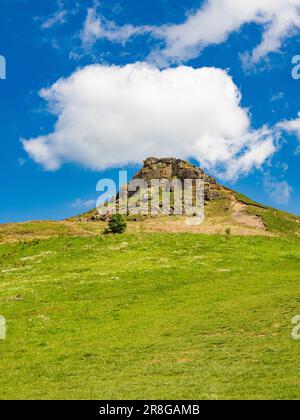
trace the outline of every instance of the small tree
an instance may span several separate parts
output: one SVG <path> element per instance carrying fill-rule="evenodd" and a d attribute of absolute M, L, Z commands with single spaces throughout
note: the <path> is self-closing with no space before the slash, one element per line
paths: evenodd
<path fill-rule="evenodd" d="M 125 220 L 122 215 L 118 214 L 115 214 L 110 217 L 107 228 L 105 229 L 105 233 L 110 233 L 119 234 L 124 233 L 127 227 L 127 224 Z"/>

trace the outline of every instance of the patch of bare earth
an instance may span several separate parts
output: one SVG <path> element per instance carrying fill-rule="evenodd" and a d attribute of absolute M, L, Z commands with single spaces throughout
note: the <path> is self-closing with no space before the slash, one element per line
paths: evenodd
<path fill-rule="evenodd" d="M 147 219 L 142 222 L 132 222 L 128 224 L 129 232 L 137 232 L 162 233 L 166 232 L 171 233 L 184 233 L 207 234 L 226 234 L 229 228 L 232 235 L 253 236 L 259 235 L 268 236 L 270 235 L 265 229 L 257 228 L 243 224 L 239 224 L 235 221 L 222 220 L 221 218 L 215 218 L 205 221 L 201 225 L 195 226 L 189 226 L 186 222 L 184 217 L 178 218 L 170 216 L 171 217 L 151 218 Z"/>
<path fill-rule="evenodd" d="M 230 230 L 231 234 L 235 235 L 252 236 L 260 235 L 261 236 L 270 236 L 271 234 L 267 231 L 262 219 L 258 216 L 247 213 L 247 205 L 246 205 L 235 200 L 232 200 L 230 204 L 230 211 L 223 214 L 214 216 L 210 215 L 206 218 L 202 224 L 191 226 L 187 223 L 187 218 L 183 216 L 150 217 L 140 222 L 129 222 L 128 227 L 130 232 L 159 232 L 182 233 L 209 234 L 224 234 Z"/>
<path fill-rule="evenodd" d="M 243 203 L 233 200 L 232 203 L 232 216 L 235 222 L 239 225 L 243 227 L 245 226 L 246 227 L 254 229 L 263 233 L 268 234 L 264 223 L 261 217 L 257 216 L 258 215 L 248 213 L 247 210 L 247 205 Z"/>

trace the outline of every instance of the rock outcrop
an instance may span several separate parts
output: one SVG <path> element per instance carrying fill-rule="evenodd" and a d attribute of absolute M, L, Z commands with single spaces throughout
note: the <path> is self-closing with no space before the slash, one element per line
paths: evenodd
<path fill-rule="evenodd" d="M 261 235 L 272 236 L 272 232 L 268 230 L 268 221 L 271 215 L 272 220 L 278 220 L 278 227 L 282 226 L 279 222 L 288 220 L 296 233 L 300 224 L 298 217 L 283 213 L 255 202 L 239 193 L 227 188 L 219 183 L 197 166 L 180 159 L 172 158 L 161 158 L 149 157 L 144 163 L 141 169 L 134 175 L 133 180 L 141 180 L 145 182 L 137 182 L 130 188 L 122 187 L 121 191 L 125 193 L 125 199 L 120 193 L 110 201 L 103 204 L 103 209 L 97 208 L 68 220 L 72 222 L 78 222 L 107 221 L 111 215 L 111 211 L 122 210 L 121 214 L 127 215 L 127 220 L 130 225 L 132 232 L 188 232 L 208 234 Z M 204 210 L 205 217 L 200 224 L 198 219 L 202 217 L 196 204 L 199 190 L 196 183 L 184 183 L 186 179 L 193 180 L 200 179 L 204 181 L 204 193 L 205 209 L 203 209 L 203 196 L 201 195 L 200 211 Z M 184 196 L 181 188 L 176 189 L 176 182 L 168 183 L 161 182 L 159 186 L 152 180 L 181 180 L 184 191 Z M 191 201 L 185 199 L 186 188 L 192 188 L 192 206 L 186 207 Z M 177 211 L 181 208 L 182 212 Z"/>
<path fill-rule="evenodd" d="M 169 158 L 158 158 L 150 157 L 144 161 L 144 164 L 140 171 L 132 179 L 143 179 L 150 183 L 151 179 L 166 179 L 171 180 L 175 178 L 179 179 L 182 183 L 186 179 L 204 179 L 205 199 L 206 201 L 219 200 L 222 196 L 220 192 L 224 188 L 216 182 L 216 180 L 208 175 L 200 168 L 181 159 Z"/>
<path fill-rule="evenodd" d="M 150 157 L 145 160 L 141 169 L 134 175 L 133 180 L 141 179 L 147 182 L 147 191 L 145 191 L 142 199 L 140 198 L 138 193 L 128 191 L 128 197 L 134 200 L 136 196 L 137 204 L 143 202 L 146 207 L 151 208 L 151 194 L 153 191 L 151 184 L 151 180 L 161 180 L 165 179 L 170 181 L 177 179 L 182 182 L 182 186 L 184 189 L 184 181 L 188 179 L 193 180 L 202 179 L 204 182 L 204 198 L 205 202 L 209 202 L 222 199 L 224 196 L 225 187 L 217 183 L 215 179 L 208 175 L 199 167 L 180 159 L 172 158 L 160 158 Z M 110 215 L 110 212 L 104 204 L 101 211 L 94 210 L 88 214 L 88 216 L 81 220 L 93 221 L 100 220 L 104 221 L 108 219 Z M 118 209 L 120 196 L 119 198 L 119 192 L 116 197 L 116 204 Z M 160 203 L 158 213 L 161 214 L 162 208 L 162 203 Z M 171 215 L 174 211 L 174 208 L 171 204 Z M 172 191 L 171 193 L 171 202 L 172 200 Z"/>

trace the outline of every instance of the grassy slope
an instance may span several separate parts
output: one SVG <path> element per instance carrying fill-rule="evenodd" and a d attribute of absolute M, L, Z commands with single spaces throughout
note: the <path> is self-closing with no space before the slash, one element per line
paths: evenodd
<path fill-rule="evenodd" d="M 299 371 L 300 343 L 291 339 L 291 318 L 300 312 L 300 241 L 295 238 L 275 238 L 204 236 L 185 234 L 131 235 L 82 238 L 63 237 L 24 243 L 0 245 L 0 314 L 7 318 L 8 325 L 7 340 L 0 343 L 0 398 L 299 398 Z"/>
<path fill-rule="evenodd" d="M 206 221 L 214 223 L 220 226 L 220 230 L 223 234 L 227 227 L 231 227 L 232 221 L 232 198 L 235 196 L 236 200 L 246 205 L 245 210 L 246 212 L 260 217 L 263 221 L 267 231 L 276 235 L 291 235 L 300 236 L 300 217 L 295 215 L 278 210 L 271 207 L 265 206 L 255 202 L 242 194 L 226 188 L 223 192 L 223 199 L 215 201 L 207 202 L 205 209 Z M 88 212 L 69 219 L 69 221 L 74 222 L 82 221 L 96 215 L 97 213 L 95 209 Z M 141 218 L 141 226 L 143 229 L 143 221 L 148 220 L 142 217 Z M 127 219 L 129 220 L 138 218 L 134 216 Z"/>
<path fill-rule="evenodd" d="M 41 221 L 35 221 L 31 222 L 18 223 L 6 224 L 0 224 L 0 243 L 24 241 L 31 241 L 34 239 L 47 239 L 53 237 L 69 237 L 76 236 L 74 237 L 99 235 L 105 227 L 105 224 L 101 222 L 96 223 L 84 222 L 71 222 Z"/>
<path fill-rule="evenodd" d="M 260 204 L 255 202 L 247 197 L 239 193 L 235 193 L 237 200 L 247 205 L 247 212 L 254 214 L 262 218 L 267 229 L 269 232 L 282 235 L 300 235 L 300 217 L 292 214 L 288 213 L 269 207 Z"/>
<path fill-rule="evenodd" d="M 86 222 L 85 218 L 95 213 L 93 209 L 92 211 L 83 215 L 61 222 L 28 222 L 24 223 L 0 225 L 0 243 L 23 241 L 29 241 L 33 239 L 45 239 L 53 237 L 77 237 L 98 236 L 104 229 L 107 223 L 103 222 Z M 246 204 L 244 211 L 261 217 L 267 230 L 270 234 L 284 236 L 300 236 L 300 217 L 261 205 L 238 193 L 233 192 L 239 202 Z M 215 232 L 224 234 L 227 228 L 235 228 L 238 224 L 233 221 L 232 210 L 232 195 L 229 191 L 222 200 L 208 202 L 205 208 L 205 213 L 206 217 L 203 225 L 192 229 L 195 233 L 212 233 L 204 231 L 207 225 L 216 227 Z M 158 231 L 172 232 L 172 226 L 178 222 L 186 231 L 185 218 L 176 216 L 168 217 L 151 218 L 132 216 L 128 218 L 128 230 L 130 233 Z M 261 234 L 258 231 L 253 234 Z M 138 222 L 132 220 L 139 219 Z M 201 232 L 202 226 L 205 228 Z M 242 234 L 247 234 L 250 232 L 245 232 Z"/>

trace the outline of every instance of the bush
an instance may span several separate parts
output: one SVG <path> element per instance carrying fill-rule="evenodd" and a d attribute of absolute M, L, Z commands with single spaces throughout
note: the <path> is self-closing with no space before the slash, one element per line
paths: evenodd
<path fill-rule="evenodd" d="M 122 215 L 118 214 L 115 214 L 110 217 L 107 228 L 106 228 L 104 233 L 110 233 L 119 234 L 124 233 L 127 227 L 127 224 L 125 220 Z"/>

